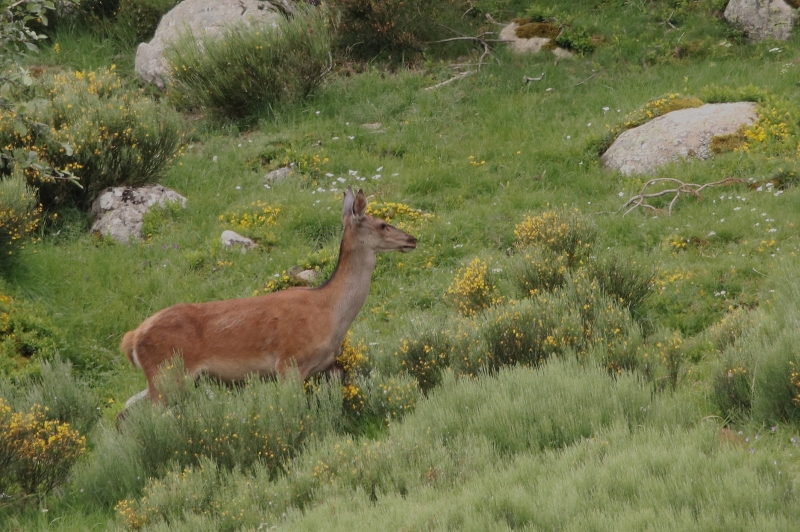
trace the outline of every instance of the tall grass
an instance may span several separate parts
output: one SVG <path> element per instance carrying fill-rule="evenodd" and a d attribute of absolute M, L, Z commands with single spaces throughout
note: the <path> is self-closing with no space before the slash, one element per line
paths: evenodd
<path fill-rule="evenodd" d="M 170 92 L 176 102 L 189 107 L 203 107 L 219 118 L 252 120 L 268 113 L 279 103 L 301 101 L 319 86 L 332 66 L 330 62 L 330 30 L 328 26 L 327 12 L 323 9 L 302 8 L 292 18 L 283 20 L 275 26 L 243 25 L 228 28 L 221 37 L 197 36 L 188 31 L 166 50 L 166 56 L 170 62 L 172 81 Z"/>

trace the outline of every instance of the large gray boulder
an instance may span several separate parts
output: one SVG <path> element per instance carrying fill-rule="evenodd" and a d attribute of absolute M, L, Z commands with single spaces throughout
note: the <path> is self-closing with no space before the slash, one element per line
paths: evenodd
<path fill-rule="evenodd" d="M 710 145 L 712 137 L 736 133 L 741 126 L 750 126 L 758 120 L 755 103 L 749 102 L 736 102 L 734 103 L 708 104 L 695 108 L 684 109 L 670 112 L 640 126 L 623 132 L 603 155 L 602 160 L 607 167 L 618 170 L 625 174 L 646 174 L 654 172 L 657 168 L 667 163 L 691 157 L 706 159 L 711 155 Z"/>
<path fill-rule="evenodd" d="M 159 89 L 164 90 L 169 81 L 169 66 L 163 54 L 166 45 L 176 40 L 180 31 L 190 31 L 197 37 L 203 34 L 220 35 L 226 27 L 238 24 L 276 25 L 283 14 L 295 12 L 294 3 L 289 0 L 184 0 L 165 15 L 160 22 L 153 38 L 149 43 L 141 43 L 137 50 L 135 61 L 135 71 L 144 82 L 155 84 Z"/>
<path fill-rule="evenodd" d="M 787 40 L 792 29 L 795 16 L 794 10 L 783 0 L 730 0 L 724 12 L 724 16 L 727 21 L 741 27 L 751 40 L 758 41 L 766 39 Z"/>
<path fill-rule="evenodd" d="M 180 202 L 185 209 L 187 201 L 185 197 L 170 189 L 158 184 L 140 187 L 122 186 L 105 189 L 95 200 L 92 205 L 91 210 L 97 217 L 92 227 L 91 232 L 111 237 L 122 243 L 128 243 L 133 239 L 141 238 L 141 231 L 143 224 L 143 216 L 149 209 L 156 205 L 163 207 L 169 202 Z"/>

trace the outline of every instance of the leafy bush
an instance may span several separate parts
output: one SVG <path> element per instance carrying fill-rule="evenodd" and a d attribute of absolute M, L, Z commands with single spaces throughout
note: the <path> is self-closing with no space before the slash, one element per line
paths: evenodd
<path fill-rule="evenodd" d="M 76 482 L 89 496 L 110 506 L 124 497 L 139 494 L 147 477 L 162 477 L 175 464 L 181 467 L 198 464 L 203 457 L 213 457 L 221 468 L 228 470 L 239 468 L 247 470 L 259 463 L 275 474 L 302 448 L 308 439 L 320 436 L 343 425 L 342 388 L 337 382 L 329 383 L 323 382 L 307 394 L 302 383 L 296 376 L 268 382 L 255 380 L 239 387 L 226 387 L 203 379 L 194 385 L 189 377 L 181 378 L 182 368 L 178 364 L 161 375 L 161 391 L 166 395 L 169 408 L 152 405 L 147 400 L 130 409 L 122 425 L 122 433 L 110 430 L 103 433 L 97 445 L 96 459 L 79 473 Z"/>
<path fill-rule="evenodd" d="M 252 119 L 270 110 L 279 103 L 302 100 L 321 84 L 330 67 L 330 31 L 325 10 L 310 7 L 301 9 L 290 19 L 281 21 L 276 29 L 270 26 L 242 25 L 228 28 L 222 37 L 206 36 L 198 38 L 190 32 L 184 33 L 164 52 L 171 65 L 172 82 L 170 94 L 179 105 L 204 107 L 219 118 L 238 119 Z"/>
<path fill-rule="evenodd" d="M 527 299 L 514 304 L 504 305 L 488 316 L 483 330 L 488 350 L 488 365 L 493 369 L 508 365 L 520 364 L 534 366 L 543 362 L 551 355 L 559 355 L 568 350 L 579 349 L 584 339 L 581 316 L 571 306 L 569 301 L 561 294 L 541 298 Z"/>
<path fill-rule="evenodd" d="M 575 268 L 587 258 L 596 239 L 597 227 L 585 216 L 580 214 L 577 210 L 560 209 L 548 211 L 536 216 L 527 216 L 523 221 L 516 225 L 514 232 L 518 248 L 534 245 L 543 245 L 555 253 L 565 255 L 568 268 Z"/>
<path fill-rule="evenodd" d="M 533 296 L 558 289 L 566 283 L 568 270 L 566 256 L 554 252 L 548 248 L 538 245 L 532 245 L 519 250 L 510 263 L 510 275 L 515 285 L 527 296 Z"/>
<path fill-rule="evenodd" d="M 87 206 L 103 188 L 120 184 L 141 184 L 154 181 L 179 154 L 181 124 L 179 116 L 162 103 L 156 103 L 139 92 L 126 88 L 113 69 L 109 70 L 45 74 L 33 88 L 34 99 L 28 99 L 16 106 L 16 110 L 0 112 L 0 148 L 6 168 L 0 171 L 7 173 L 17 166 L 23 169 L 29 184 L 39 191 L 40 198 L 45 205 L 62 202 L 70 199 L 82 206 Z M 81 188 L 63 177 L 72 175 L 77 177 Z M 20 126 L 19 115 L 24 116 L 32 127 Z M 16 100 L 22 102 L 26 95 L 21 92 L 16 95 Z"/>
<path fill-rule="evenodd" d="M 600 288 L 606 295 L 616 298 L 620 304 L 634 311 L 638 309 L 653 290 L 654 276 L 654 268 L 646 266 L 628 257 L 613 254 L 602 257 L 591 264 L 591 276 L 596 279 Z"/>
<path fill-rule="evenodd" d="M 46 494 L 65 481 L 68 473 L 75 461 L 82 456 L 86 449 L 85 437 L 65 423 L 47 418 L 45 409 L 38 405 L 33 405 L 27 413 L 13 412 L 7 401 L 0 397 L 0 490 L 5 496 Z"/>
<path fill-rule="evenodd" d="M 800 379 L 798 372 L 800 361 L 795 347 L 800 340 L 800 334 L 796 326 L 800 312 L 800 283 L 792 275 L 793 269 L 790 265 L 780 280 L 780 290 L 758 310 L 747 314 L 735 313 L 728 319 L 731 323 L 724 328 L 734 335 L 733 339 L 723 339 L 725 348 L 721 355 L 714 380 L 714 400 L 724 417 L 738 421 L 749 420 L 763 424 L 774 424 L 778 422 L 792 422 L 800 419 Z"/>
<path fill-rule="evenodd" d="M 181 0 L 119 0 L 119 4 L 115 12 L 115 35 L 122 40 L 134 44 L 150 40 L 154 34 L 162 17 L 178 4 Z"/>
<path fill-rule="evenodd" d="M 470 264 L 458 271 L 456 276 L 447 290 L 447 297 L 454 307 L 464 316 L 470 316 L 486 309 L 500 301 L 497 295 L 497 288 L 492 277 L 489 273 L 487 263 L 479 258 L 475 258 Z"/>
<path fill-rule="evenodd" d="M 41 207 L 38 203 L 35 190 L 27 185 L 21 171 L 15 170 L 10 177 L 0 180 L 0 252 L 14 253 L 9 249 L 11 245 L 17 243 L 26 236 L 34 232 L 41 222 Z"/>
<path fill-rule="evenodd" d="M 45 310 L 40 306 L 19 298 L 12 297 L 6 293 L 0 293 L 0 374 L 16 377 L 39 373 L 41 362 L 52 359 L 56 354 L 63 334 L 53 324 Z"/>
<path fill-rule="evenodd" d="M 442 371 L 449 366 L 453 348 L 446 333 L 439 328 L 432 328 L 415 334 L 411 337 L 404 339 L 399 351 L 394 354 L 399 357 L 402 371 L 406 372 L 415 378 L 422 391 L 426 392 L 442 382 Z"/>
<path fill-rule="evenodd" d="M 461 16 L 466 9 L 460 11 L 461 3 L 451 0 L 333 0 L 330 5 L 338 17 L 335 46 L 359 59 L 372 59 L 381 54 L 396 63 L 403 61 L 412 62 L 418 58 L 430 42 L 444 38 L 442 27 L 436 24 L 457 21 L 462 23 Z"/>
<path fill-rule="evenodd" d="M 29 410 L 37 406 L 43 408 L 47 419 L 68 424 L 82 434 L 88 434 L 97 421 L 100 414 L 96 397 L 90 386 L 74 377 L 71 363 L 56 356 L 51 360 L 42 362 L 38 373 L 11 380 L 0 380 L 0 397 L 4 397 L 17 411 Z"/>

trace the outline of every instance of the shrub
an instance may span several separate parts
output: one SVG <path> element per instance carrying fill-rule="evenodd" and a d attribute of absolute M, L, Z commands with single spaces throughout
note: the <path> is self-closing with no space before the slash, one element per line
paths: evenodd
<path fill-rule="evenodd" d="M 119 0 L 119 5 L 115 12 L 115 23 L 114 34 L 121 40 L 135 44 L 150 40 L 154 34 L 162 17 L 178 4 L 181 0 Z"/>
<path fill-rule="evenodd" d="M 32 406 L 28 413 L 13 412 L 10 406 L 4 399 L 0 398 L 0 491 L 9 496 L 17 493 L 23 496 L 48 493 L 65 481 L 68 473 L 75 461 L 85 453 L 85 437 L 65 423 L 48 419 L 43 408 L 38 405 Z"/>
<path fill-rule="evenodd" d="M 399 357 L 402 370 L 415 378 L 422 391 L 426 392 L 440 384 L 442 380 L 442 371 L 449 366 L 453 347 L 450 343 L 448 336 L 444 331 L 438 328 L 431 328 L 419 333 L 415 333 L 413 337 L 404 339 L 399 350 L 395 355 Z"/>
<path fill-rule="evenodd" d="M 566 283 L 567 267 L 567 259 L 565 255 L 557 254 L 548 248 L 538 245 L 533 245 L 519 250 L 517 254 L 512 260 L 509 269 L 514 284 L 528 297 L 538 295 L 544 292 L 549 292 L 561 287 Z"/>
<path fill-rule="evenodd" d="M 717 374 L 713 381 L 713 397 L 716 404 L 725 419 L 739 421 L 746 420 L 749 415 L 752 404 L 752 397 L 751 380 L 746 369 L 740 364 Z"/>
<path fill-rule="evenodd" d="M 581 316 L 571 306 L 563 295 L 550 295 L 545 297 L 525 300 L 496 309 L 494 313 L 488 316 L 483 331 L 488 351 L 487 359 L 490 368 L 496 369 L 502 366 L 518 364 L 536 366 L 543 362 L 551 355 L 562 355 L 566 350 L 580 349 L 584 338 Z"/>
<path fill-rule="evenodd" d="M 396 63 L 403 62 L 412 62 L 419 58 L 430 42 L 443 38 L 443 30 L 437 23 L 453 26 L 447 23 L 463 24 L 461 3 L 450 0 L 332 0 L 331 5 L 338 18 L 335 46 L 356 58 L 371 60 L 379 55 L 383 55 Z"/>
<path fill-rule="evenodd" d="M 557 254 L 566 255 L 567 268 L 575 268 L 587 258 L 596 239 L 597 231 L 596 226 L 586 217 L 580 214 L 578 210 L 559 209 L 548 211 L 536 216 L 526 216 L 524 220 L 516 225 L 514 233 L 518 247 L 525 247 L 533 245 L 542 245 Z"/>
<path fill-rule="evenodd" d="M 219 118 L 236 119 L 252 119 L 272 109 L 279 103 L 302 100 L 320 85 L 330 66 L 330 34 L 325 10 L 310 7 L 299 10 L 291 19 L 281 21 L 277 27 L 241 25 L 229 28 L 222 37 L 205 36 L 198 38 L 189 32 L 183 34 L 164 52 L 171 65 L 172 84 L 170 94 L 180 105 L 204 107 Z"/>
<path fill-rule="evenodd" d="M 358 376 L 355 380 L 355 385 L 363 399 L 363 405 L 359 414 L 368 419 L 378 420 L 387 425 L 402 418 L 413 410 L 420 398 L 420 388 L 412 377 L 405 375 L 396 375 L 388 376 L 373 370 L 369 376 Z"/>
<path fill-rule="evenodd" d="M 87 496 L 108 505 L 132 495 L 138 495 L 148 477 L 163 477 L 174 463 L 181 467 L 199 464 L 202 458 L 214 458 L 220 468 L 249 470 L 259 462 L 275 475 L 293 455 L 303 448 L 306 441 L 341 427 L 343 422 L 342 393 L 340 384 L 323 382 L 307 393 L 302 382 L 296 375 L 273 381 L 253 380 L 242 386 L 228 387 L 202 379 L 195 385 L 189 377 L 182 378 L 181 364 L 176 364 L 160 376 L 160 388 L 166 396 L 169 407 L 151 405 L 146 401 L 129 410 L 122 426 L 122 433 L 110 430 L 104 432 L 97 444 L 96 459 L 80 472 L 75 483 L 85 490 Z"/>
<path fill-rule="evenodd" d="M 41 220 L 42 207 L 38 204 L 36 191 L 27 185 L 21 171 L 16 169 L 10 177 L 0 180 L 0 253 L 13 253 L 11 245 L 19 242 L 27 235 L 32 234 L 38 227 Z"/>
<path fill-rule="evenodd" d="M 28 410 L 38 405 L 43 408 L 47 419 L 67 423 L 81 434 L 88 434 L 98 420 L 100 413 L 95 395 L 90 386 L 74 377 L 71 362 L 63 361 L 58 355 L 49 361 L 43 361 L 38 374 L 32 374 L 13 383 L 0 380 L 0 397 L 4 397 L 18 410 Z"/>
<path fill-rule="evenodd" d="M 180 117 L 163 104 L 156 103 L 139 92 L 127 89 L 112 68 L 107 70 L 45 74 L 34 87 L 35 101 L 17 106 L 17 111 L 0 112 L 0 150 L 6 162 L 6 173 L 18 166 L 24 171 L 29 185 L 39 190 L 40 198 L 45 205 L 71 200 L 85 208 L 103 188 L 124 183 L 136 185 L 154 181 L 179 154 L 180 136 Z M 18 154 L 33 154 L 32 164 L 22 165 Z M 35 125 L 19 128 L 18 112 Z M 75 175 L 81 186 L 77 188 L 67 177 Z M 17 94 L 20 101 L 24 94 Z"/>
<path fill-rule="evenodd" d="M 591 263 L 591 276 L 595 278 L 601 291 L 610 297 L 614 298 L 622 305 L 634 311 L 638 309 L 646 299 L 653 292 L 654 274 L 654 267 L 649 267 L 621 255 L 607 255 Z"/>
<path fill-rule="evenodd" d="M 447 298 L 460 314 L 470 316 L 486 309 L 500 301 L 497 295 L 497 288 L 492 277 L 488 271 L 488 264 L 479 258 L 475 258 L 469 265 L 460 269 L 447 291 Z"/>
<path fill-rule="evenodd" d="M 0 293 L 0 374 L 18 377 L 37 373 L 42 362 L 51 359 L 56 355 L 62 334 L 52 323 L 50 318 L 42 307 L 23 299 L 12 297 L 6 293 Z"/>

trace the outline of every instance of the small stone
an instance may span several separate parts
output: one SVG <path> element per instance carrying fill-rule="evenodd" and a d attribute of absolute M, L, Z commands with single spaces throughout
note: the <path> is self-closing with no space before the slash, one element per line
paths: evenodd
<path fill-rule="evenodd" d="M 231 248 L 237 246 L 241 246 L 241 252 L 244 253 L 249 249 L 256 247 L 258 245 L 251 239 L 243 236 L 231 230 L 225 230 L 221 235 L 221 241 L 223 246 Z"/>
<path fill-rule="evenodd" d="M 317 278 L 318 274 L 317 270 L 310 269 L 306 269 L 294 274 L 294 277 L 309 284 L 310 284 Z"/>
<path fill-rule="evenodd" d="M 287 167 L 282 167 L 277 169 L 270 172 L 264 176 L 264 181 L 267 183 L 271 183 L 280 181 L 290 176 L 293 172 L 291 168 Z"/>

